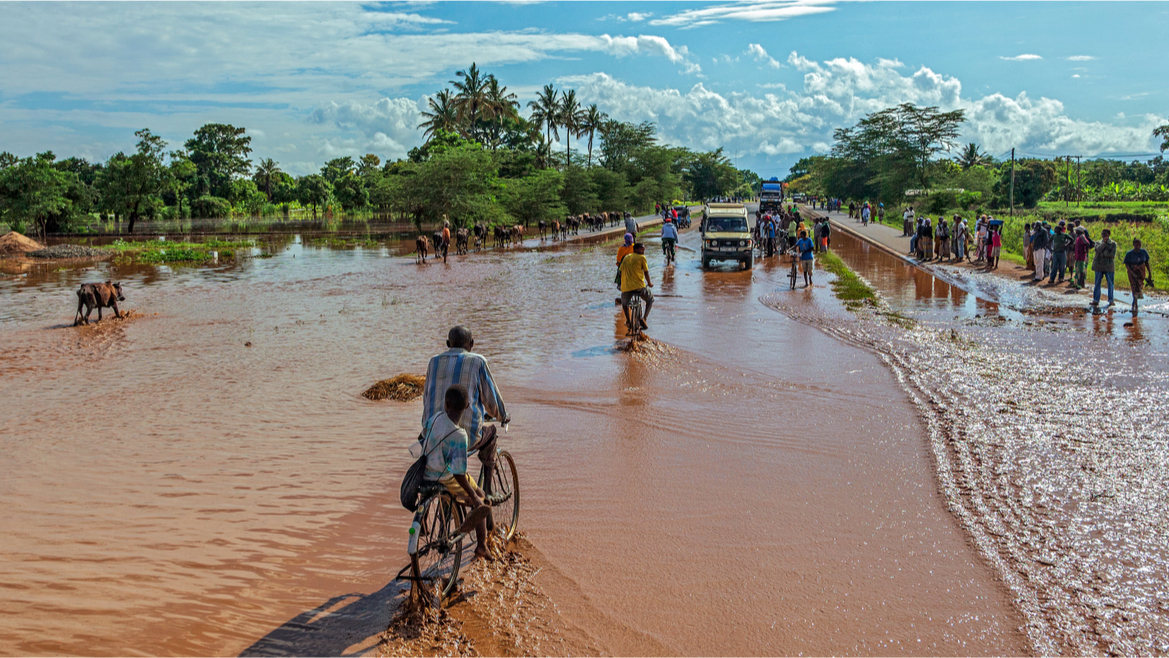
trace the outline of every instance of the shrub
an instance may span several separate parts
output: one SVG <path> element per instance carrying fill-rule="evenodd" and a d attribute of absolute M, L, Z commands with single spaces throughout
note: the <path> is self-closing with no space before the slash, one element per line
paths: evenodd
<path fill-rule="evenodd" d="M 232 208 L 230 202 L 226 199 L 220 197 L 208 196 L 202 196 L 191 203 L 191 213 L 192 217 L 208 218 L 230 218 L 232 215 Z"/>

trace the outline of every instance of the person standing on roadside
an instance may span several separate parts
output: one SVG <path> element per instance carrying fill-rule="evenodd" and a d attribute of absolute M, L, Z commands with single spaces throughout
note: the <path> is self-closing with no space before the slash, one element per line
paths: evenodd
<path fill-rule="evenodd" d="M 1076 226 L 1075 231 L 1076 235 L 1073 245 L 1073 260 L 1074 273 L 1071 279 L 1071 285 L 1076 289 L 1083 289 L 1086 283 L 1086 274 L 1088 254 L 1092 246 L 1092 241 L 1088 238 L 1084 229 Z"/>
<path fill-rule="evenodd" d="M 1074 239 L 1065 232 L 1065 226 L 1062 224 L 1056 227 L 1052 247 L 1052 261 L 1049 284 L 1062 283 L 1067 267 L 1067 254 L 1073 247 Z"/>
<path fill-rule="evenodd" d="M 903 213 L 903 237 L 912 237 L 914 230 L 914 210 L 912 206 L 908 206 Z"/>
<path fill-rule="evenodd" d="M 866 227 L 871 218 L 872 214 L 871 208 L 867 202 L 862 209 L 861 214 L 862 225 Z"/>
<path fill-rule="evenodd" d="M 444 219 L 443 226 L 441 233 L 442 238 L 441 243 L 441 250 L 444 264 L 447 263 L 447 258 L 451 239 L 450 222 Z"/>
<path fill-rule="evenodd" d="M 1094 289 L 1092 307 L 1094 312 L 1098 314 L 1102 280 L 1106 280 L 1108 289 L 1108 307 L 1112 306 L 1114 302 L 1114 291 L 1115 257 L 1117 250 L 1117 244 L 1110 239 L 1111 231 L 1107 229 L 1103 229 L 1101 241 L 1095 245 L 1095 253 L 1092 265 L 1095 275 Z"/>
<path fill-rule="evenodd" d="M 1143 298 L 1143 287 L 1147 279 L 1148 285 L 1153 286 L 1151 262 L 1147 251 L 1143 249 L 1141 240 L 1133 239 L 1133 249 L 1126 253 L 1124 260 L 1126 267 L 1133 299 L 1131 312 L 1134 318 L 1138 315 L 1138 300 Z"/>
<path fill-rule="evenodd" d="M 808 238 L 805 230 L 799 231 L 799 238 L 795 245 L 800 255 L 800 269 L 803 274 L 805 283 L 805 288 L 812 284 L 812 279 L 814 259 L 814 251 L 815 247 L 812 240 Z"/>
<path fill-rule="evenodd" d="M 937 246 L 937 255 L 939 262 L 950 257 L 951 236 L 949 224 L 944 217 L 939 217 L 939 223 L 936 230 Z"/>
<path fill-rule="evenodd" d="M 1032 227 L 1031 223 L 1025 223 L 1023 229 L 1023 237 L 1025 264 L 1025 268 L 1034 269 L 1033 253 L 1031 243 L 1032 231 Z"/>
<path fill-rule="evenodd" d="M 1035 269 L 1032 277 L 1032 281 L 1038 281 L 1043 279 L 1045 275 L 1044 268 L 1048 246 L 1047 242 L 1048 234 L 1047 229 L 1041 224 L 1035 223 L 1032 227 L 1032 231 L 1031 244 Z"/>

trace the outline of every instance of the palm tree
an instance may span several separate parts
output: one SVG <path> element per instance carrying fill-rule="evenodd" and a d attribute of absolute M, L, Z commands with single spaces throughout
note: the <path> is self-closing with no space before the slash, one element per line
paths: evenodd
<path fill-rule="evenodd" d="M 593 149 L 595 133 L 601 126 L 608 116 L 600 112 L 595 104 L 588 107 L 581 129 L 588 135 L 588 167 L 591 167 L 591 153 Z"/>
<path fill-rule="evenodd" d="M 473 62 L 467 71 L 458 71 L 456 75 L 460 80 L 450 80 L 457 92 L 454 98 L 454 107 L 458 112 L 459 118 L 466 127 L 466 136 L 478 140 L 476 133 L 479 128 L 479 124 L 487 99 L 486 91 L 488 84 L 487 79 Z"/>
<path fill-rule="evenodd" d="M 262 185 L 270 203 L 272 200 L 272 182 L 282 171 L 279 167 L 277 162 L 270 158 L 260 161 L 256 166 L 256 171 L 253 177 L 255 182 Z"/>
<path fill-rule="evenodd" d="M 570 145 L 572 135 L 579 137 L 585 132 L 581 129 L 586 115 L 576 97 L 575 90 L 562 91 L 559 116 L 559 124 L 564 127 L 566 135 L 566 166 L 571 166 Z"/>
<path fill-rule="evenodd" d="M 537 95 L 536 100 L 529 102 L 529 107 L 533 110 L 530 121 L 539 127 L 545 130 L 545 140 L 550 143 L 554 133 L 558 139 L 557 125 L 560 108 L 553 84 L 547 84 Z"/>
<path fill-rule="evenodd" d="M 957 163 L 965 170 L 973 166 L 985 164 L 988 160 L 987 155 L 979 150 L 979 146 L 974 143 L 969 143 L 964 148 L 960 155 L 956 158 Z"/>
<path fill-rule="evenodd" d="M 486 91 L 486 113 L 491 117 L 492 123 L 491 146 L 494 151 L 500 141 L 504 120 L 513 120 L 518 118 L 518 105 L 515 94 L 508 93 L 507 87 L 501 87 L 494 75 L 489 75 Z"/>
<path fill-rule="evenodd" d="M 454 105 L 452 93 L 449 89 L 444 89 L 435 96 L 428 99 L 429 111 L 425 111 L 420 114 L 427 118 L 417 128 L 426 128 L 424 135 L 428 142 L 441 130 L 454 132 L 458 130 L 458 113 Z"/>

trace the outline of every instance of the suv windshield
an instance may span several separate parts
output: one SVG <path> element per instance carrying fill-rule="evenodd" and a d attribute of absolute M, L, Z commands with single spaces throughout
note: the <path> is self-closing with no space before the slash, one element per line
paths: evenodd
<path fill-rule="evenodd" d="M 710 217 L 707 221 L 706 232 L 747 232 L 748 230 L 746 219 L 741 217 Z"/>

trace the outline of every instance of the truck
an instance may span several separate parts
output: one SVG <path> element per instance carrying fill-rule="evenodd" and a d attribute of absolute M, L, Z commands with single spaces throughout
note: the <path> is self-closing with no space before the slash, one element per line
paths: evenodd
<path fill-rule="evenodd" d="M 760 194 L 759 212 L 777 211 L 782 208 L 783 198 L 783 193 L 782 184 L 777 178 L 773 177 L 771 179 L 762 183 Z"/>
<path fill-rule="evenodd" d="M 703 268 L 708 269 L 712 261 L 737 261 L 746 269 L 751 269 L 753 265 L 753 217 L 748 213 L 745 205 L 732 203 L 709 203 L 704 207 L 701 225 L 702 242 L 701 255 Z"/>

